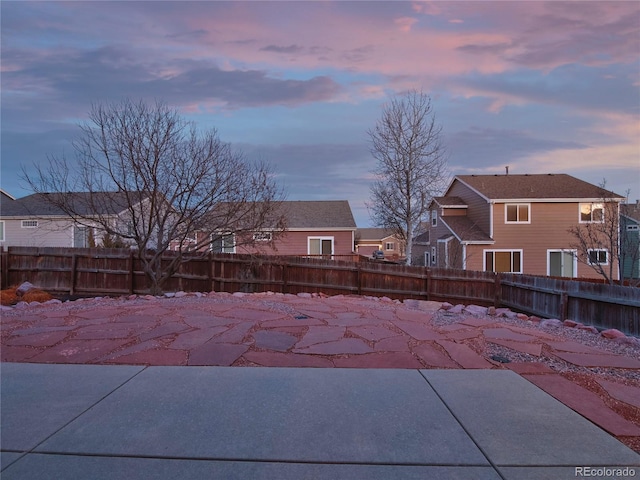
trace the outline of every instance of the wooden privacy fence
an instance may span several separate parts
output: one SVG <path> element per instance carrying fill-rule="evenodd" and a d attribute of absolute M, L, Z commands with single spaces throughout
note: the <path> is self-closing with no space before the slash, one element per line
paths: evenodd
<path fill-rule="evenodd" d="M 370 261 L 351 261 L 296 257 L 257 256 L 234 254 L 209 254 L 192 256 L 165 285 L 165 291 L 279 292 L 283 293 L 320 292 L 328 294 L 352 294 L 435 300 L 456 303 L 503 306 L 547 318 L 570 319 L 603 328 L 617 328 L 629 334 L 640 335 L 640 288 L 513 274 L 415 267 Z M 28 281 L 52 293 L 75 295 L 118 295 L 148 292 L 147 281 L 135 252 L 122 249 L 88 249 L 64 248 L 9 247 L 8 251 L 2 253 L 2 288 Z M 176 252 L 166 252 L 163 261 L 168 262 Z"/>

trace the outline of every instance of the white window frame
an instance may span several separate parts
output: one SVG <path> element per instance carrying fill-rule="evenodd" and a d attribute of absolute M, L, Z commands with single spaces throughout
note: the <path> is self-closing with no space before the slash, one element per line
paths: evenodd
<path fill-rule="evenodd" d="M 213 245 L 214 237 L 220 236 L 220 239 L 222 243 L 221 246 L 222 252 L 214 252 L 217 253 L 236 253 L 236 239 L 234 233 L 227 233 L 223 234 L 210 234 L 209 250 L 213 252 Z M 225 239 L 230 237 L 232 240 L 232 245 L 230 249 L 225 243 Z M 231 251 L 224 251 L 228 249 Z"/>
<path fill-rule="evenodd" d="M 431 260 L 430 253 L 428 250 L 424 252 L 424 265 L 427 267 L 431 266 Z"/>
<path fill-rule="evenodd" d="M 437 262 L 437 247 L 433 246 L 431 248 L 431 264 L 434 266 L 436 266 Z"/>
<path fill-rule="evenodd" d="M 5 240 L 5 221 L 0 221 L 0 242 L 6 241 Z"/>
<path fill-rule="evenodd" d="M 610 257 L 608 249 L 602 248 L 598 248 L 594 249 L 587 249 L 587 264 L 591 266 L 602 265 L 600 266 L 605 266 L 609 265 L 609 263 Z M 605 262 L 591 262 L 591 258 L 590 257 L 592 252 L 605 252 L 606 259 Z"/>
<path fill-rule="evenodd" d="M 307 236 L 307 255 L 312 256 L 310 255 L 319 256 L 325 256 L 322 253 L 318 254 L 311 254 L 310 244 L 312 240 L 320 240 L 320 250 L 322 250 L 322 240 L 331 240 L 331 256 L 335 255 L 335 236 Z"/>
<path fill-rule="evenodd" d="M 21 223 L 21 228 L 38 228 L 38 220 L 22 220 Z"/>
<path fill-rule="evenodd" d="M 626 230 L 630 232 L 636 232 L 640 231 L 640 225 L 634 224 L 629 224 L 631 225 L 627 225 Z"/>
<path fill-rule="evenodd" d="M 437 210 L 432 210 L 431 215 L 431 224 L 433 227 L 437 227 L 438 221 L 438 215 Z"/>
<path fill-rule="evenodd" d="M 567 253 L 572 254 L 573 260 L 572 268 L 573 274 L 572 278 L 577 278 L 578 260 L 578 251 L 574 249 L 547 249 L 547 276 L 550 276 L 550 253 L 556 252 Z"/>
<path fill-rule="evenodd" d="M 505 224 L 531 224 L 531 203 L 505 203 L 504 214 Z M 513 221 L 509 221 L 507 212 L 509 206 L 516 207 L 516 214 L 517 220 Z M 527 208 L 527 220 L 525 221 L 520 220 L 520 207 L 524 206 L 528 207 Z"/>
<path fill-rule="evenodd" d="M 395 242 L 385 242 L 385 250 L 390 251 L 396 250 L 395 249 Z"/>
<path fill-rule="evenodd" d="M 592 203 L 580 203 L 578 210 L 578 217 L 579 223 L 585 224 L 588 223 L 604 223 L 605 207 L 603 203 L 596 202 Z M 590 214 L 591 220 L 582 220 L 582 208 L 587 205 L 590 207 Z M 602 210 L 602 220 L 593 220 L 593 212 L 597 209 Z"/>
<path fill-rule="evenodd" d="M 259 242 L 270 242 L 273 240 L 273 236 L 272 232 L 268 231 L 262 231 L 258 232 L 254 232 L 252 237 L 254 241 Z"/>
<path fill-rule="evenodd" d="M 483 249 L 483 271 L 492 271 L 495 272 L 495 253 L 508 252 L 512 254 L 510 260 L 511 268 L 511 272 L 503 272 L 506 273 L 510 273 L 523 274 L 523 269 L 524 257 L 522 249 Z M 517 252 L 520 254 L 520 260 L 519 271 L 513 271 L 513 253 Z M 491 270 L 487 270 L 486 259 L 486 254 L 490 252 L 494 254 L 494 258 L 492 268 Z"/>

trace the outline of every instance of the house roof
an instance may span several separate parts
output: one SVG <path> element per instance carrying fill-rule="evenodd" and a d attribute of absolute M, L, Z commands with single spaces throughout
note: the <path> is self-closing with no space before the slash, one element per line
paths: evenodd
<path fill-rule="evenodd" d="M 465 216 L 452 216 L 450 217 L 441 217 L 440 220 L 461 242 L 482 243 L 492 243 L 495 241 L 471 220 Z"/>
<path fill-rule="evenodd" d="M 416 244 L 428 244 L 430 240 L 430 233 L 431 232 L 427 231 L 418 235 L 413 238 L 413 243 Z"/>
<path fill-rule="evenodd" d="M 434 197 L 433 200 L 435 203 L 441 207 L 460 208 L 464 208 L 468 206 L 465 201 L 459 197 L 453 196 L 449 196 L 447 197 Z"/>
<path fill-rule="evenodd" d="M 284 201 L 281 205 L 282 213 L 286 220 L 286 227 L 289 229 L 356 229 L 356 224 L 348 201 L 344 200 L 335 200 L 333 201 Z"/>
<path fill-rule="evenodd" d="M 640 203 L 635 203 L 631 204 L 620 204 L 620 213 L 625 216 L 634 220 L 637 222 L 640 222 Z"/>
<path fill-rule="evenodd" d="M 4 195 L 0 207 L 0 216 L 5 217 L 46 216 L 67 216 L 64 210 L 56 205 L 63 201 L 73 209 L 78 215 L 104 215 L 117 214 L 126 209 L 128 204 L 127 195 L 132 192 L 85 192 L 53 193 L 34 194 L 17 199 L 12 202 L 5 201 Z M 140 201 L 144 197 L 140 193 Z"/>
<path fill-rule="evenodd" d="M 393 230 L 384 228 L 358 228 L 356 232 L 359 237 L 359 241 L 369 240 L 373 240 L 378 241 L 388 237 L 394 236 Z"/>
<path fill-rule="evenodd" d="M 508 175 L 459 175 L 454 178 L 471 187 L 486 198 L 491 200 L 504 199 L 596 199 L 610 198 L 620 200 L 624 197 L 589 183 L 566 174 L 528 174 L 516 175 L 510 174 Z"/>

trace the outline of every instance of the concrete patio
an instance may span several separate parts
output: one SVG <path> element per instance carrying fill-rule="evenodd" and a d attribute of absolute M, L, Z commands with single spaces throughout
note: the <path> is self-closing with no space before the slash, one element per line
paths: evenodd
<path fill-rule="evenodd" d="M 549 479 L 575 478 L 576 467 L 631 467 L 640 475 L 640 456 L 591 423 L 510 370 L 429 370 L 110 366 L 98 365 L 3 364 L 2 369 L 2 479 L 59 479 L 82 478 L 102 479 L 203 478 L 240 479 L 470 479 Z"/>

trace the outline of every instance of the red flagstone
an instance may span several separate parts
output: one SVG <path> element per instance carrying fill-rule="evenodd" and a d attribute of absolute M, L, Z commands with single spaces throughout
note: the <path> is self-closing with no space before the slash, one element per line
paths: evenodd
<path fill-rule="evenodd" d="M 535 339 L 531 335 L 527 335 L 514 332 L 507 328 L 491 328 L 489 329 L 484 329 L 483 332 L 484 335 L 488 340 L 493 339 L 500 339 L 527 342 Z"/>
<path fill-rule="evenodd" d="M 506 340 L 498 339 L 487 339 L 488 342 L 500 345 L 509 348 L 513 350 L 532 355 L 536 356 L 540 356 L 542 352 L 542 344 L 530 343 L 518 342 Z"/>
<path fill-rule="evenodd" d="M 373 352 L 373 350 L 365 343 L 359 339 L 351 338 L 346 338 L 336 341 L 317 344 L 303 349 L 296 348 L 293 353 L 329 355 L 352 354 L 361 354 Z"/>
<path fill-rule="evenodd" d="M 250 351 L 245 353 L 242 357 L 251 362 L 259 365 L 271 367 L 306 367 L 329 368 L 334 366 L 330 360 L 319 356 L 286 353 L 274 352 L 258 352 Z"/>
<path fill-rule="evenodd" d="M 57 344 L 66 338 L 69 333 L 68 331 L 54 331 L 52 332 L 45 332 L 37 334 L 19 336 L 12 338 L 5 343 L 9 346 L 23 346 L 48 347 Z"/>
<path fill-rule="evenodd" d="M 459 330 L 449 333 L 445 335 L 446 339 L 455 341 L 459 341 L 468 339 L 475 338 L 481 335 L 481 331 L 478 329 L 474 329 L 470 330 Z"/>
<path fill-rule="evenodd" d="M 379 341 L 375 343 L 374 348 L 375 351 L 404 352 L 410 351 L 409 350 L 408 342 L 412 339 L 408 336 L 402 335 L 397 335 L 399 336 L 390 337 Z"/>
<path fill-rule="evenodd" d="M 424 325 L 419 324 L 414 322 L 402 321 L 398 321 L 394 322 L 394 324 L 412 337 L 416 339 L 421 341 L 430 340 L 436 340 L 442 338 L 441 334 L 433 330 L 430 326 Z"/>
<path fill-rule="evenodd" d="M 577 353 L 605 354 L 606 352 L 584 345 L 580 343 L 568 341 L 562 342 L 551 342 L 547 341 L 549 342 L 545 342 L 548 346 L 557 351 Z"/>
<path fill-rule="evenodd" d="M 222 343 L 212 343 L 211 341 L 190 351 L 187 365 L 210 366 L 230 366 L 247 351 L 249 347 L 245 345 L 241 345 Z"/>
<path fill-rule="evenodd" d="M 353 327 L 349 328 L 349 331 L 367 340 L 374 341 L 378 341 L 390 337 L 399 335 L 399 334 L 386 328 L 378 326 L 363 326 L 359 327 Z"/>
<path fill-rule="evenodd" d="M 421 323 L 427 323 L 431 320 L 432 316 L 430 313 L 409 309 L 403 308 L 397 308 L 395 314 L 396 318 L 405 321 L 409 321 Z"/>
<path fill-rule="evenodd" d="M 133 328 L 132 324 L 102 324 L 98 325 L 93 325 L 77 329 L 74 339 L 81 340 L 114 339 L 125 339 L 132 336 Z"/>
<path fill-rule="evenodd" d="M 443 347 L 452 359 L 464 368 L 475 369 L 493 368 L 492 364 L 465 345 L 445 340 L 438 340 L 437 343 Z"/>
<path fill-rule="evenodd" d="M 27 361 L 44 350 L 36 348 L 23 346 L 13 346 L 3 345 L 0 351 L 0 360 L 3 362 L 22 362 Z"/>
<path fill-rule="evenodd" d="M 481 318 L 469 317 L 460 322 L 461 323 L 465 325 L 476 327 L 482 327 L 487 325 L 496 324 L 496 320 L 489 320 Z"/>
<path fill-rule="evenodd" d="M 597 381 L 607 392 L 611 397 L 633 406 L 640 408 L 640 387 L 626 385 L 602 379 L 597 379 Z"/>
<path fill-rule="evenodd" d="M 265 330 L 261 330 L 254 333 L 253 336 L 255 343 L 255 347 L 261 349 L 280 351 L 284 352 L 290 349 L 297 341 L 297 337 L 281 332 L 269 331 Z"/>
<path fill-rule="evenodd" d="M 333 326 L 311 326 L 302 339 L 295 345 L 298 350 L 315 344 L 336 341 L 342 338 L 347 330 L 343 327 Z"/>
<path fill-rule="evenodd" d="M 318 319 L 309 317 L 305 318 L 293 318 L 287 318 L 275 320 L 260 322 L 260 325 L 264 328 L 290 327 L 305 326 L 321 326 L 325 323 Z"/>
<path fill-rule="evenodd" d="M 139 337 L 142 342 L 149 339 L 165 337 L 166 336 L 173 336 L 178 333 L 185 332 L 191 328 L 181 323 L 173 322 L 161 325 L 149 331 L 140 334 Z"/>
<path fill-rule="evenodd" d="M 337 368 L 386 368 L 411 369 L 419 369 L 424 367 L 410 352 L 381 352 L 379 353 L 371 353 L 349 357 L 335 358 L 333 362 Z"/>
<path fill-rule="evenodd" d="M 285 317 L 285 313 L 271 311 L 266 309 L 240 308 L 234 308 L 225 313 L 224 316 L 232 318 L 242 319 L 244 321 L 250 321 L 257 322 L 281 319 L 281 318 Z"/>
<path fill-rule="evenodd" d="M 524 374 L 535 374 L 556 373 L 544 364 L 535 362 L 511 362 L 503 365 L 507 368 L 521 375 Z"/>
<path fill-rule="evenodd" d="M 207 342 L 216 335 L 221 333 L 227 330 L 227 327 L 221 326 L 197 330 L 179 334 L 170 344 L 169 348 L 176 349 L 191 349 L 199 346 Z"/>
<path fill-rule="evenodd" d="M 522 376 L 558 400 L 610 433 L 616 436 L 640 436 L 640 427 L 622 417 L 608 408 L 598 395 L 566 379 L 558 374 L 531 375 L 526 374 Z"/>
<path fill-rule="evenodd" d="M 31 358 L 31 361 L 41 363 L 91 363 L 129 343 L 129 339 L 106 339 L 104 340 L 72 340 L 60 343 Z"/>
<path fill-rule="evenodd" d="M 457 369 L 461 367 L 449 357 L 433 345 L 429 343 L 413 346 L 412 350 L 420 359 L 430 367 L 439 368 L 452 368 Z"/>
<path fill-rule="evenodd" d="M 123 307 L 111 307 L 107 308 L 101 308 L 81 310 L 73 310 L 73 316 L 85 319 L 108 319 L 117 315 L 124 314 L 127 310 Z M 145 308 L 145 315 L 147 314 L 147 310 Z"/>
<path fill-rule="evenodd" d="M 608 367 L 617 368 L 640 369 L 640 361 L 627 357 L 619 355 L 607 354 L 587 354 L 566 352 L 554 351 L 553 355 L 575 365 L 587 367 Z"/>
<path fill-rule="evenodd" d="M 182 366 L 187 365 L 187 351 L 181 350 L 171 350 L 163 349 L 161 350 L 147 350 L 127 355 L 117 357 L 109 360 L 104 363 L 138 365 L 150 365 L 159 366 L 166 365 L 171 366 L 178 365 Z"/>
<path fill-rule="evenodd" d="M 254 326 L 254 322 L 244 322 L 234 326 L 230 328 L 225 332 L 212 338 L 209 342 L 216 343 L 225 343 L 229 344 L 238 343 L 242 342 L 245 337 L 250 329 Z"/>
<path fill-rule="evenodd" d="M 452 332 L 460 330 L 466 329 L 469 327 L 458 323 L 452 323 L 454 324 L 450 324 L 436 327 L 439 331 L 450 332 Z"/>

